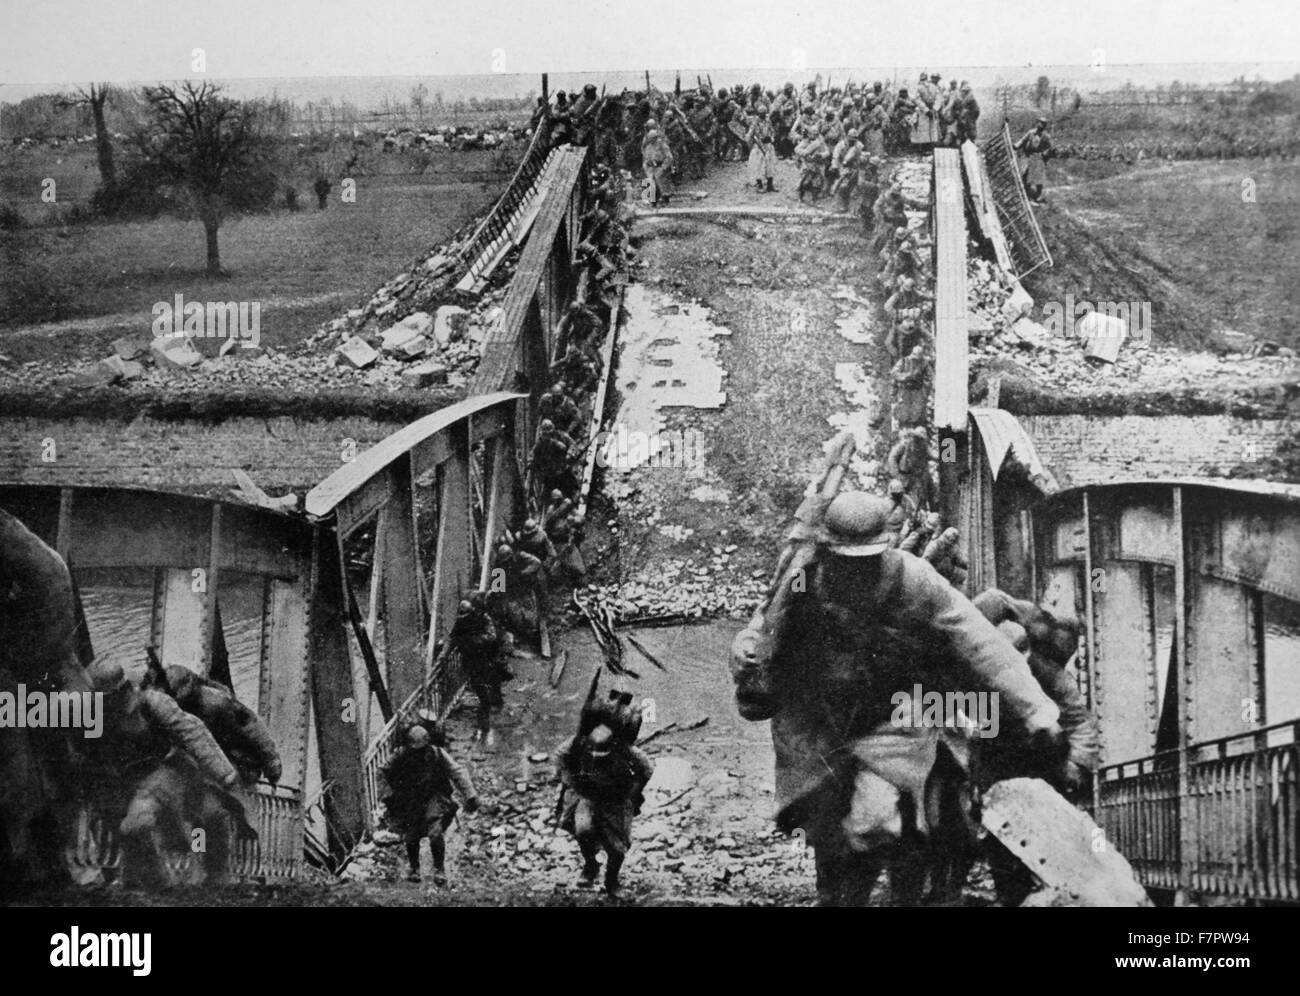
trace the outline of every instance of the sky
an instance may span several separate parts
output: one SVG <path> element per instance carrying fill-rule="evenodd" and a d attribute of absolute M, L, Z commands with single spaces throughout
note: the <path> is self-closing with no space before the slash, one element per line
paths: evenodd
<path fill-rule="evenodd" d="M 798 66 L 831 67 L 883 65 L 1089 65 L 1102 49 L 1106 64 L 1288 62 L 1300 58 L 1300 18 L 1293 0 L 1018 0 L 965 0 L 959 3 L 907 0 L 656 0 L 646 3 L 581 0 L 552 4 L 521 0 L 174 0 L 42 0 L 38 3 L 0 0 L 0 83 L 36 84 L 95 79 L 125 82 L 191 77 L 192 49 L 203 48 L 209 77 L 398 76 L 691 67 L 733 68 Z"/>

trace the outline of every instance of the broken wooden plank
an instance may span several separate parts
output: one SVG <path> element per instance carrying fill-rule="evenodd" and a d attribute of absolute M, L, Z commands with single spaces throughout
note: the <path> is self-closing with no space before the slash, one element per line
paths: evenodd
<path fill-rule="evenodd" d="M 628 634 L 627 639 L 636 650 L 643 656 L 662 671 L 667 672 L 668 669 L 660 662 L 658 658 L 647 649 L 635 636 Z"/>
<path fill-rule="evenodd" d="M 548 680 L 551 688 L 557 688 L 562 678 L 566 668 L 568 659 L 568 650 L 562 650 L 557 656 L 549 674 Z"/>

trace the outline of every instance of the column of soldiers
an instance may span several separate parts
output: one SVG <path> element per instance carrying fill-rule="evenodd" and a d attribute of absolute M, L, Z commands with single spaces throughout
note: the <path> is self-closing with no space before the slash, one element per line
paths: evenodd
<path fill-rule="evenodd" d="M 794 159 L 801 168 L 800 195 L 817 199 L 834 195 L 845 212 L 857 190 L 870 190 L 885 155 L 934 144 L 954 145 L 976 136 L 979 107 L 968 83 L 952 80 L 945 92 L 939 74 L 922 74 L 914 93 L 905 86 L 897 89 L 878 80 L 870 84 L 822 85 L 819 78 L 800 89 L 788 81 L 776 92 L 757 83 L 715 89 L 702 79 L 693 90 L 666 93 L 651 86 L 642 91 L 605 94 L 589 83 L 574 100 L 561 91 L 534 115 L 534 125 L 548 128 L 551 143 L 593 146 L 596 161 L 612 171 L 644 175 L 644 198 L 652 205 L 668 205 L 678 184 L 703 177 L 711 161 L 748 161 L 751 170 L 747 181 L 763 192 L 773 192 L 773 162 Z"/>

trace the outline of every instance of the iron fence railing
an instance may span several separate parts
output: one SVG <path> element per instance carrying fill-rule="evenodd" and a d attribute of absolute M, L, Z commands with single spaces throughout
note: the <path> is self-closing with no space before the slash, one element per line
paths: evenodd
<path fill-rule="evenodd" d="M 1016 277 L 1022 279 L 1031 272 L 1043 266 L 1052 267 L 1052 259 L 1026 192 L 1008 126 L 1004 123 L 1000 132 L 981 147 L 986 172 L 992 191 L 995 208 L 1007 241 Z"/>
<path fill-rule="evenodd" d="M 551 153 L 548 128 L 538 127 L 534 131 L 530 144 L 507 187 L 490 212 L 458 253 L 459 263 L 466 269 L 461 282 L 475 283 L 513 238 L 512 230 L 528 211 L 536 197 L 546 162 Z"/>
<path fill-rule="evenodd" d="M 303 811 L 300 790 L 262 782 L 245 798 L 252 804 L 245 809 L 250 823 L 257 832 L 257 839 L 240 840 L 233 832 L 233 824 L 228 824 L 232 842 L 227 868 L 231 878 L 248 883 L 296 879 L 302 870 L 304 846 Z M 68 856 L 76 878 L 83 879 L 97 872 L 115 875 L 121 872 L 123 858 L 121 841 L 117 828 L 92 806 L 86 805 L 79 811 L 76 835 Z M 166 862 L 174 880 L 181 883 L 197 881 L 199 855 L 189 851 L 172 854 Z"/>
<path fill-rule="evenodd" d="M 1179 751 L 1170 751 L 1101 769 L 1099 790 L 1101 825 L 1148 887 L 1186 888 L 1219 896 L 1272 901 L 1300 901 L 1300 722 L 1292 721 L 1256 731 L 1197 744 L 1188 749 L 1187 795 L 1179 792 Z"/>
<path fill-rule="evenodd" d="M 1178 888 L 1180 864 L 1178 756 L 1176 752 L 1165 752 L 1138 761 L 1103 769 L 1099 789 L 1100 823 L 1115 846 L 1129 861 L 1145 885 L 1160 888 Z"/>

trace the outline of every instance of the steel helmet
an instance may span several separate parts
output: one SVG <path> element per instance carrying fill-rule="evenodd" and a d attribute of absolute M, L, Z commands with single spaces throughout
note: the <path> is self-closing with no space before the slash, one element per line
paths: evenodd
<path fill-rule="evenodd" d="M 887 499 L 863 492 L 845 492 L 836 496 L 827 508 L 820 539 L 835 555 L 851 557 L 876 556 L 889 548 L 893 536 L 887 528 L 887 521 L 893 505 Z"/>

